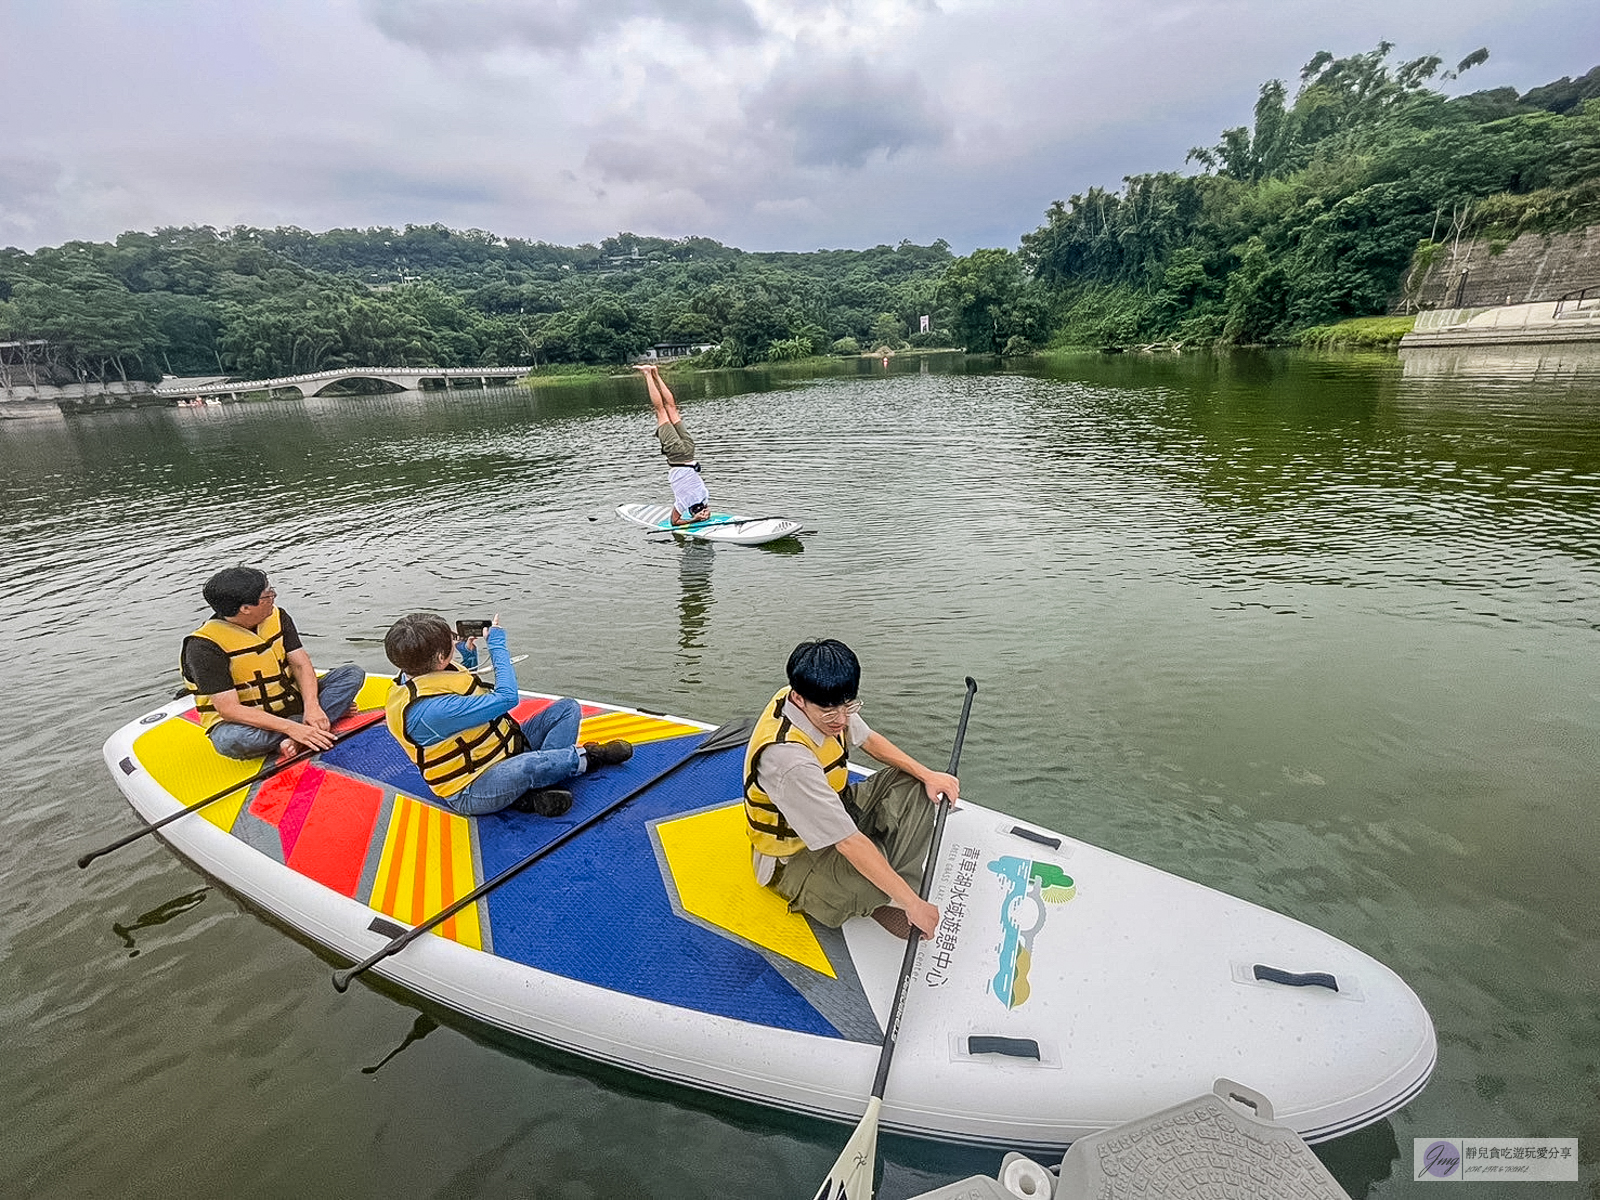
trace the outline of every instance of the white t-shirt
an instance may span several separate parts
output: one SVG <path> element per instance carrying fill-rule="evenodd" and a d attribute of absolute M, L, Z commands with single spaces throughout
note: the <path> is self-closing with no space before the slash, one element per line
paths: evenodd
<path fill-rule="evenodd" d="M 698 471 L 691 467 L 681 466 L 671 466 L 669 470 L 669 481 L 674 497 L 675 505 L 681 516 L 688 516 L 694 507 L 703 503 L 708 503 L 709 495 Z"/>
<path fill-rule="evenodd" d="M 836 791 L 829 785 L 820 760 L 809 748 L 797 743 L 777 743 L 763 750 L 756 764 L 756 781 L 810 851 L 825 849 L 859 832 Z M 826 738 L 790 700 L 785 702 L 784 713 L 796 727 L 820 744 Z M 851 716 L 846 741 L 851 748 L 858 747 L 873 734 L 859 713 Z M 758 882 L 764 885 L 771 881 L 776 859 L 754 851 L 753 864 Z"/>

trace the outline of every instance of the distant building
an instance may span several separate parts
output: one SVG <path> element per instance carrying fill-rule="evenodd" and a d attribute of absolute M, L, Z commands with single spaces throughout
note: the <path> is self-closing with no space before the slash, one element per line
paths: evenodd
<path fill-rule="evenodd" d="M 645 360 L 660 360 L 691 356 L 716 348 L 717 343 L 665 342 L 655 344 L 640 357 Z"/>
<path fill-rule="evenodd" d="M 44 339 L 32 339 L 24 341 L 0 341 L 0 364 L 9 365 L 22 365 L 38 361 L 45 357 L 44 350 L 50 343 Z"/>

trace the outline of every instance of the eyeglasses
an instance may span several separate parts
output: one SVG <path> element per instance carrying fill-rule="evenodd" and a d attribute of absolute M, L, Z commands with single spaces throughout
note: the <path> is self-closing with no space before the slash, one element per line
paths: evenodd
<path fill-rule="evenodd" d="M 825 707 L 813 706 L 811 711 L 817 716 L 824 720 L 832 721 L 853 716 L 861 710 L 863 701 L 856 699 L 838 705 Z"/>
<path fill-rule="evenodd" d="M 276 599 L 277 593 L 273 588 L 267 588 L 255 603 L 258 605 L 267 603 Z"/>

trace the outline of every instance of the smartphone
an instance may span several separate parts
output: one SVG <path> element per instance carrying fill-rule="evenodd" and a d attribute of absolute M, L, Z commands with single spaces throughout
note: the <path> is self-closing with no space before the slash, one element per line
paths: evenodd
<path fill-rule="evenodd" d="M 481 619 L 477 620 L 457 620 L 455 626 L 458 637 L 463 638 L 482 636 L 492 624 L 492 619 Z"/>

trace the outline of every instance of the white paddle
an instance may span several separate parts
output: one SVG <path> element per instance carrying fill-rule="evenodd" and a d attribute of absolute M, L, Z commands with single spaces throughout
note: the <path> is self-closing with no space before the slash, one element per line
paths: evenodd
<path fill-rule="evenodd" d="M 921 931 L 913 924 L 910 931 L 898 982 L 885 1033 L 876 1074 L 866 1111 L 823 1184 L 813 1200 L 872 1200 L 876 1158 L 876 1142 L 882 1099 L 903 1013 Z M 923 873 L 919 896 L 925 901 L 929 895 L 935 861 L 950 803 L 949 797 L 941 794 L 934 828 Z M 977 682 L 970 676 L 965 679 L 967 688 L 948 771 L 952 776 L 956 773 L 973 698 L 977 690 Z"/>

